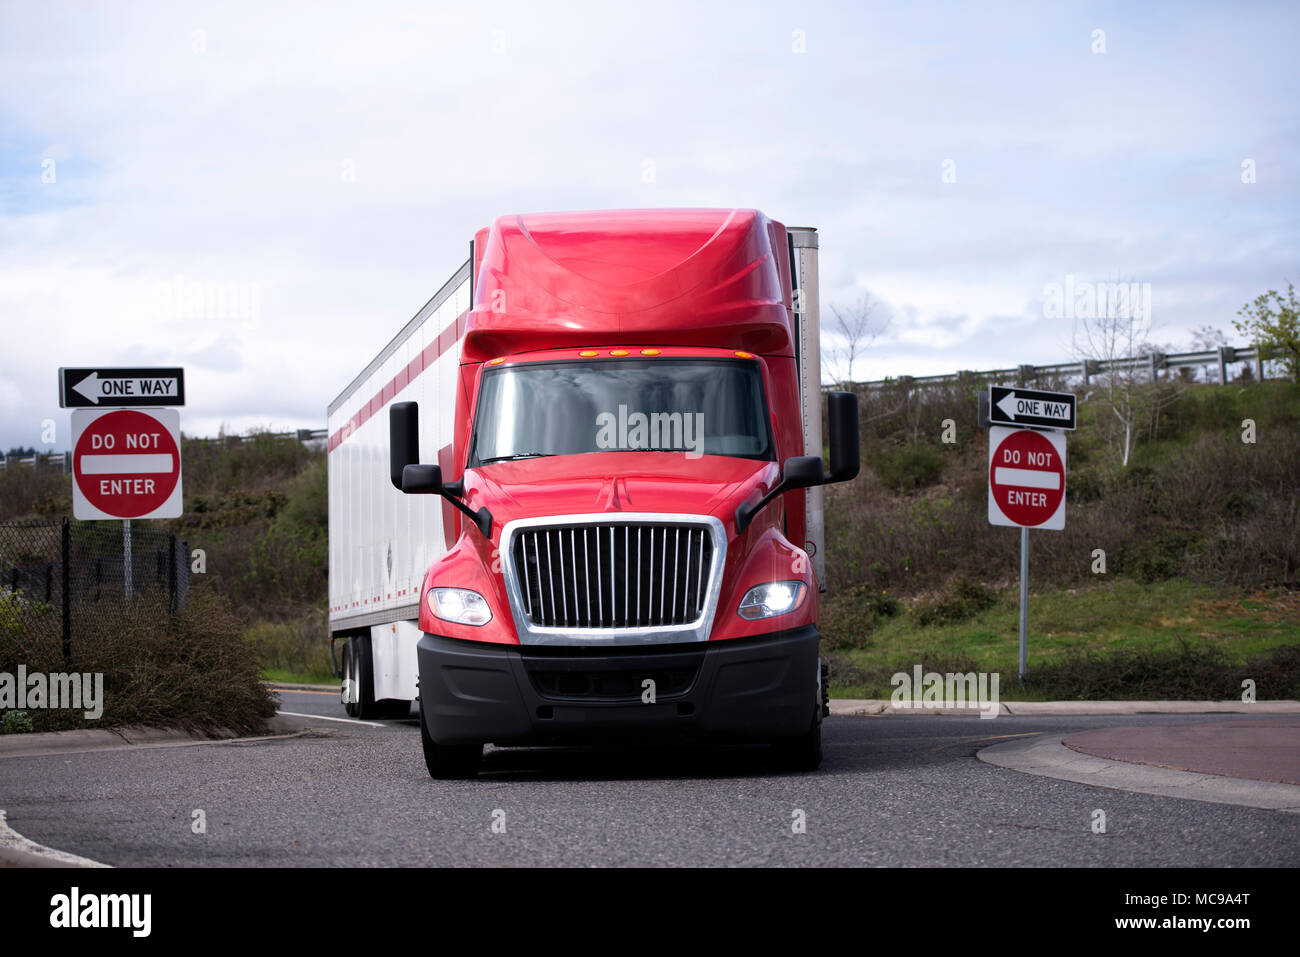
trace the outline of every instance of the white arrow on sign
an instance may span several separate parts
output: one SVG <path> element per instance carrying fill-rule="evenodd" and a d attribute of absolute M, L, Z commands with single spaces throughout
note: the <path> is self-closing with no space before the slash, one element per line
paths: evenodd
<path fill-rule="evenodd" d="M 1069 421 L 1069 406 L 1064 403 L 1050 402 L 1046 403 L 1036 399 L 1030 400 L 1022 399 L 1019 401 L 1030 403 L 1030 407 L 1021 410 L 1024 415 L 1042 418 L 1055 418 L 1064 421 Z M 1016 420 L 1017 404 L 1017 396 L 1013 390 L 996 404 L 1012 422 Z"/>
<path fill-rule="evenodd" d="M 123 381 L 127 383 L 124 393 L 115 393 L 138 396 L 177 396 L 177 380 L 173 378 L 139 377 L 106 377 L 101 381 L 96 370 L 71 387 L 94 404 L 98 404 L 100 398 L 105 395 L 102 383 L 110 381 Z"/>

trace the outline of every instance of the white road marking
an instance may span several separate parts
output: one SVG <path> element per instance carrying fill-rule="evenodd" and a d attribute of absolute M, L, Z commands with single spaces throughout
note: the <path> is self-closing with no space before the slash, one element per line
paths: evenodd
<path fill-rule="evenodd" d="M 349 723 L 372 727 L 381 728 L 386 726 L 382 724 L 354 719 L 333 717 L 320 715 L 299 713 L 283 711 L 276 712 L 282 715 L 300 717 L 345 723 Z"/>
<path fill-rule="evenodd" d="M 31 841 L 9 827 L 6 822 L 6 811 L 0 808 L 0 850 L 17 851 L 39 857 L 45 860 L 69 866 L 75 866 L 99 868 L 107 868 L 112 866 L 83 857 L 49 848 Z"/>

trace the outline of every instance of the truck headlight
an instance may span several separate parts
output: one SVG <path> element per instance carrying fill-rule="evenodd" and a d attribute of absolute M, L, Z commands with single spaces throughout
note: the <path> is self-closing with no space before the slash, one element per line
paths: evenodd
<path fill-rule="evenodd" d="M 807 588 L 801 581 L 778 581 L 763 584 L 750 589 L 745 595 L 738 609 L 739 616 L 748 620 L 757 620 L 778 616 L 796 610 L 802 603 Z"/>
<path fill-rule="evenodd" d="M 477 592 L 468 589 L 439 587 L 431 589 L 427 595 L 428 606 L 434 616 L 443 620 L 464 625 L 481 626 L 492 620 L 492 614 L 486 600 Z"/>

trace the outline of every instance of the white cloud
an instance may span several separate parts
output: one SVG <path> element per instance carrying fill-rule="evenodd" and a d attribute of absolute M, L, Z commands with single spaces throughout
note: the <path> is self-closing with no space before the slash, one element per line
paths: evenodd
<path fill-rule="evenodd" d="M 1091 20 L 1074 11 L 1027 8 L 1009 19 L 962 7 L 750 4 L 741 17 L 728 5 L 501 4 L 7 5 L 0 14 L 0 250 L 0 322 L 6 347 L 0 369 L 0 445 L 33 444 L 56 404 L 55 369 L 70 364 L 184 363 L 188 377 L 187 432 L 265 423 L 283 429 L 323 425 L 325 405 L 463 260 L 472 232 L 503 211 L 680 205 L 755 206 L 784 221 L 821 228 L 823 302 L 848 302 L 867 287 L 895 311 L 895 322 L 857 374 L 917 374 L 1063 360 L 1068 331 L 1041 316 L 1043 286 L 1068 274 L 1100 280 L 1122 273 L 1149 282 L 1169 339 L 1206 322 L 1225 328 L 1239 304 L 1295 272 L 1297 190 L 1284 159 L 1297 147 L 1287 70 L 1299 31 L 1286 6 L 1260 7 L 1242 22 L 1230 8 L 1110 10 L 1107 55 L 1088 53 Z M 159 288 L 175 280 L 258 292 L 257 314 L 160 312 Z M 1258 160 L 1259 183 L 1239 183 L 1243 156 Z M 57 182 L 40 183 L 44 157 L 57 159 Z M 791 52 L 793 29 L 805 30 L 808 53 Z M 941 183 L 941 162 L 953 158 L 957 182 Z M 655 163 L 655 183 L 642 181 L 645 160 Z"/>

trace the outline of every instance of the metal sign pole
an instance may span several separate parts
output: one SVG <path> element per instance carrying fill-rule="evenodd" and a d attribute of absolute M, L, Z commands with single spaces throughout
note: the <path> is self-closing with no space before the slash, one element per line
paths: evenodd
<path fill-rule="evenodd" d="M 131 520 L 126 518 L 123 522 L 123 553 L 124 593 L 125 599 L 129 602 L 133 596 L 132 540 L 131 535 Z"/>
<path fill-rule="evenodd" d="M 1021 687 L 1025 686 L 1027 671 L 1027 623 L 1028 601 L 1029 539 L 1029 527 L 1021 527 L 1020 591 L 1019 646 L 1019 679 Z"/>

